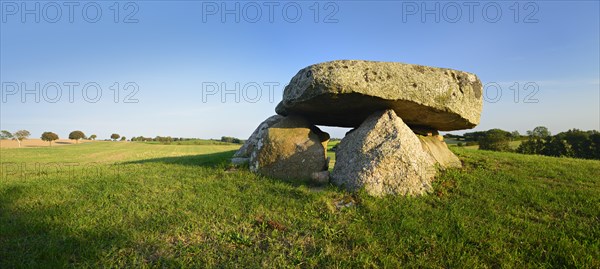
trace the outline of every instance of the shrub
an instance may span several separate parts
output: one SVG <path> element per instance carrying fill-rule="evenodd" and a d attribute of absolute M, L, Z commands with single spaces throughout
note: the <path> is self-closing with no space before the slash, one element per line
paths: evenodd
<path fill-rule="evenodd" d="M 492 129 L 487 131 L 483 137 L 479 138 L 479 149 L 483 150 L 502 151 L 510 151 L 509 142 L 511 138 L 511 133 L 498 129 Z"/>

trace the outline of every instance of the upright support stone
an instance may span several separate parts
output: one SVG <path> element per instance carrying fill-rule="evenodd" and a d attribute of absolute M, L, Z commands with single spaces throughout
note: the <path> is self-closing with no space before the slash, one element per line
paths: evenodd
<path fill-rule="evenodd" d="M 325 155 L 327 142 L 329 139 L 329 135 L 310 123 L 304 118 L 296 116 L 286 117 L 260 133 L 255 147 L 250 156 L 250 169 L 263 175 L 286 180 L 298 179 L 305 180 L 310 180 L 314 177 L 313 173 L 327 170 L 328 163 Z"/>
<path fill-rule="evenodd" d="M 436 173 L 435 160 L 425 152 L 418 138 L 404 122 L 396 114 L 392 109 L 375 113 L 370 116 L 355 130 L 349 133 L 341 142 L 336 151 L 336 163 L 332 173 L 332 182 L 353 191 L 363 188 L 371 195 L 380 196 L 389 194 L 412 195 L 418 195 L 423 194 L 431 190 L 431 183 Z"/>
<path fill-rule="evenodd" d="M 445 142 L 441 140 L 439 135 L 434 135 L 432 136 L 418 136 L 421 143 L 424 151 L 428 153 L 439 165 L 441 169 L 452 168 L 458 168 L 462 167 L 462 164 L 458 157 L 451 152 L 448 148 Z"/>
<path fill-rule="evenodd" d="M 275 115 L 268 118 L 264 121 L 257 127 L 246 141 L 234 155 L 231 161 L 233 165 L 241 165 L 245 164 L 249 162 L 250 156 L 256 147 L 259 137 L 261 137 L 263 132 L 275 124 L 281 121 L 284 117 L 279 115 Z"/>

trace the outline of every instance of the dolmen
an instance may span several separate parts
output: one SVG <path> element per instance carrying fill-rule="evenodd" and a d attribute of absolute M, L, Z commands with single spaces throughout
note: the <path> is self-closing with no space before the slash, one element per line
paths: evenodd
<path fill-rule="evenodd" d="M 340 60 L 311 65 L 299 71 L 285 88 L 282 101 L 276 107 L 277 114 L 267 119 L 258 126 L 245 143 L 233 156 L 232 163 L 238 165 L 247 163 L 251 171 L 267 176 L 287 180 L 309 180 L 321 183 L 330 182 L 351 191 L 363 189 L 372 196 L 395 195 L 420 195 L 431 191 L 434 178 L 440 170 L 461 167 L 461 162 L 448 148 L 438 131 L 469 129 L 479 124 L 482 107 L 482 84 L 476 75 L 462 71 L 401 63 L 352 60 Z M 346 127 L 352 128 L 337 146 L 335 166 L 329 175 L 329 160 L 326 155 L 329 136 L 315 125 Z"/>

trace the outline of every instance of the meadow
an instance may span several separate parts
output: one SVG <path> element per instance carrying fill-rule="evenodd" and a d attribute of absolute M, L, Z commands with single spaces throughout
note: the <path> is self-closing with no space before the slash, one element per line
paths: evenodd
<path fill-rule="evenodd" d="M 95 142 L 61 147 L 0 149 L 0 268 L 115 267 L 139 268 L 160 267 L 289 267 L 312 268 L 381 267 L 392 268 L 407 267 L 460 268 L 539 267 L 600 268 L 600 161 L 491 152 L 465 148 L 451 147 L 464 163 L 464 169 L 447 170 L 436 179 L 433 193 L 420 197 L 396 197 L 374 198 L 361 193 L 351 194 L 330 185 L 319 186 L 304 182 L 284 182 L 255 175 L 246 169 L 230 167 L 228 161 L 239 145 L 214 143 L 169 145 L 138 142 Z"/>

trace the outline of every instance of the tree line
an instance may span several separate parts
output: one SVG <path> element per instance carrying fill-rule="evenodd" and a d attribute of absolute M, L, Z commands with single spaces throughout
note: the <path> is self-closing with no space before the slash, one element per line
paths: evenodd
<path fill-rule="evenodd" d="M 130 138 L 130 141 L 136 141 L 147 142 L 151 141 L 156 142 L 160 142 L 164 144 L 169 144 L 172 142 L 198 140 L 198 138 L 189 138 L 165 136 L 156 136 L 155 138 L 140 136 Z M 31 136 L 30 132 L 26 130 L 19 130 L 15 132 L 10 132 L 6 130 L 2 130 L 0 133 L 0 139 L 11 139 L 15 140 L 19 143 L 19 147 L 21 146 L 21 142 Z M 93 134 L 91 136 L 87 137 L 84 132 L 77 130 L 71 132 L 68 137 L 69 139 L 74 140 L 77 144 L 81 139 L 96 140 L 97 135 Z M 49 132 L 43 132 L 40 138 L 44 141 L 48 142 L 51 147 L 52 143 L 60 138 L 56 133 L 47 131 Z M 245 141 L 238 138 L 226 136 L 222 136 L 220 140 L 214 139 L 215 141 L 219 141 L 227 143 L 243 144 Z M 127 138 L 116 133 L 112 133 L 110 137 L 112 141 L 126 141 Z"/>
<path fill-rule="evenodd" d="M 14 132 L 10 132 L 6 130 L 2 130 L 0 133 L 0 139 L 12 139 L 17 141 L 21 148 L 21 142 L 31 136 L 31 133 L 27 130 L 19 130 Z M 96 140 L 97 135 L 93 134 L 88 137 L 80 130 L 77 130 L 70 132 L 68 138 L 75 141 L 77 144 L 81 139 L 92 140 Z M 58 140 L 59 136 L 53 132 L 47 131 L 42 133 L 40 139 L 49 143 L 49 146 L 52 146 L 52 142 Z M 116 141 L 119 137 L 122 141 L 126 140 L 126 137 L 121 137 L 116 133 L 111 135 L 111 139 Z"/>
<path fill-rule="evenodd" d="M 531 130 L 529 130 L 525 136 L 520 135 L 517 131 L 511 132 L 499 129 L 493 129 L 486 131 L 470 132 L 460 136 L 448 134 L 446 137 L 465 141 L 467 145 L 479 144 L 479 149 L 483 150 L 502 151 L 560 157 L 568 157 L 590 159 L 600 159 L 600 132 L 593 130 L 585 131 L 577 129 L 573 129 L 553 135 L 550 132 L 545 126 L 539 126 Z M 520 145 L 514 150 L 510 147 L 510 141 L 522 141 Z M 459 147 L 466 144 L 458 142 Z"/>
<path fill-rule="evenodd" d="M 165 144 L 169 144 L 173 142 L 185 141 L 200 140 L 197 138 L 185 138 L 181 137 L 161 136 L 157 136 L 153 138 L 149 137 L 139 136 L 135 137 L 131 137 L 131 141 L 154 142 L 159 142 Z M 243 144 L 244 142 L 245 141 L 238 138 L 226 136 L 222 136 L 220 140 L 217 140 L 226 143 Z"/>

